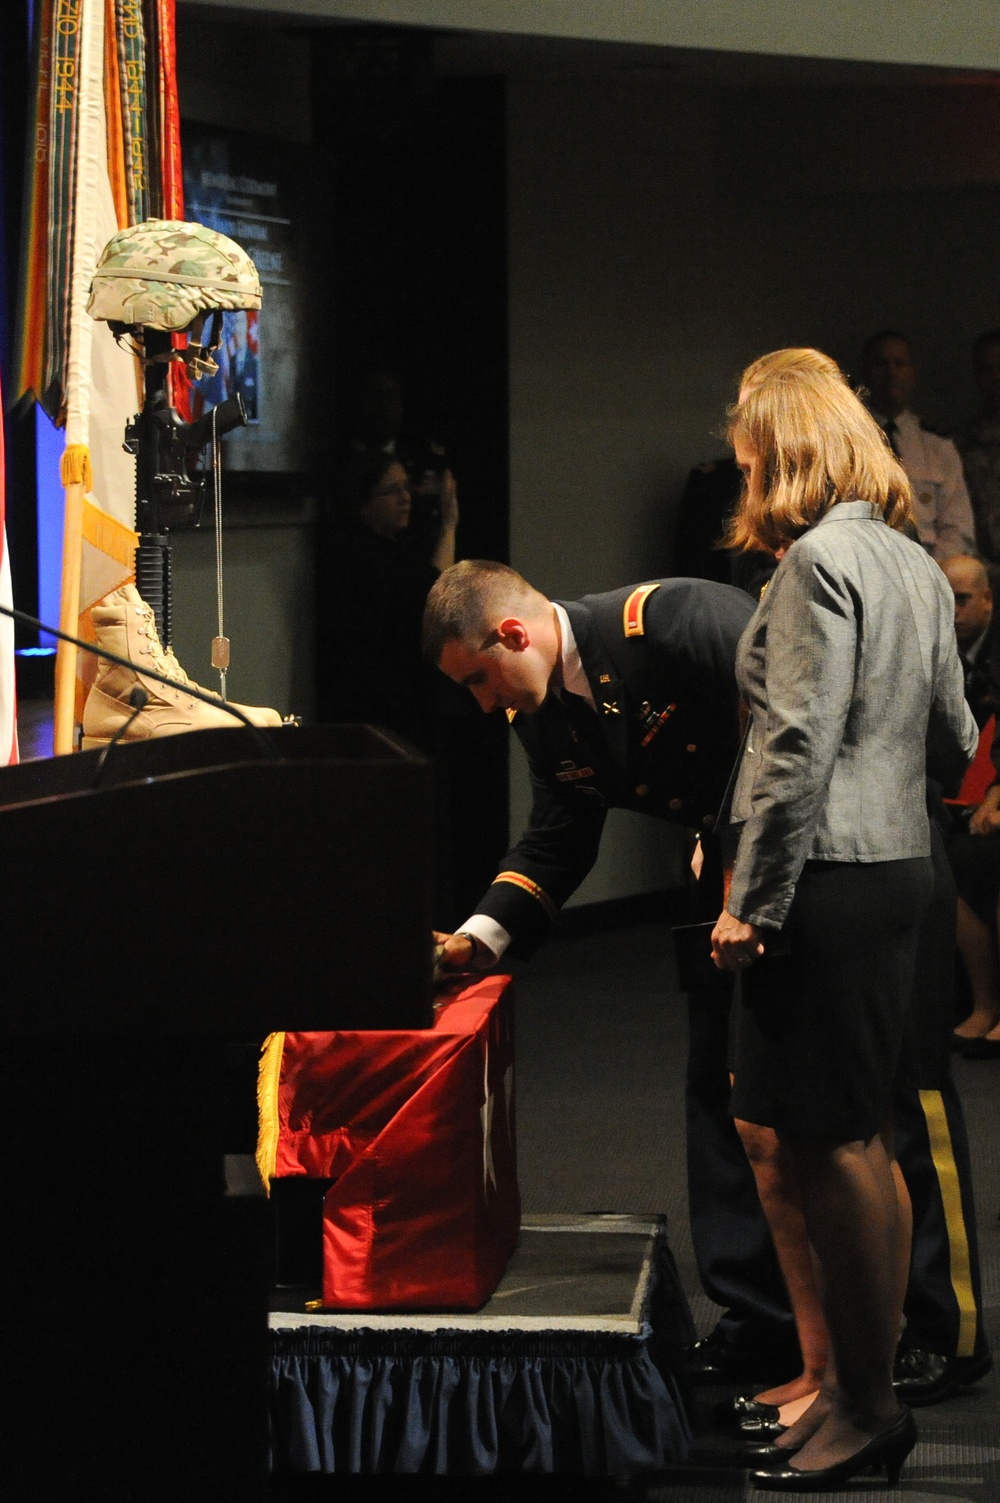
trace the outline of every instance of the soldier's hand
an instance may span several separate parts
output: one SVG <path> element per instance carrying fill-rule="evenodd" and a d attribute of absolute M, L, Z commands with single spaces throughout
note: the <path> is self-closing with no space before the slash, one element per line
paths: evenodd
<path fill-rule="evenodd" d="M 443 980 L 470 969 L 475 955 L 475 945 L 468 935 L 443 933 L 432 930 L 435 948 L 434 957 L 434 980 Z"/>

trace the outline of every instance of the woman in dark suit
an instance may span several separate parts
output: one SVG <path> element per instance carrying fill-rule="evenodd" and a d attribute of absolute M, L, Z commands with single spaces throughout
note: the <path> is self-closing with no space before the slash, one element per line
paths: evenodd
<path fill-rule="evenodd" d="M 729 432 L 747 485 L 728 540 L 734 547 L 768 549 L 782 560 L 741 642 L 736 670 L 752 716 L 734 792 L 732 818 L 741 828 L 730 893 L 713 935 L 713 958 L 742 977 L 734 1040 L 733 1116 L 773 1130 L 796 1175 L 807 1231 L 821 1270 L 833 1357 L 817 1402 L 777 1441 L 772 1468 L 753 1474 L 761 1486 L 799 1490 L 828 1489 L 867 1467 L 885 1466 L 892 1481 L 916 1440 L 912 1416 L 896 1404 L 891 1381 L 908 1264 L 909 1208 L 891 1149 L 890 1100 L 911 986 L 918 925 L 931 891 L 930 840 L 924 793 L 928 753 L 940 772 L 961 770 L 976 749 L 976 725 L 966 705 L 954 636 L 952 595 L 936 563 L 903 533 L 911 519 L 910 485 L 878 428 L 833 362 L 814 350 L 786 350 L 764 357 L 745 371 Z"/>

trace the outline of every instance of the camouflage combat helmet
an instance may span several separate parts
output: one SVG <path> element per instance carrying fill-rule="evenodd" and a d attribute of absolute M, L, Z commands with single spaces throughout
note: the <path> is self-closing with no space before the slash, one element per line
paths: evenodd
<path fill-rule="evenodd" d="M 87 311 L 93 319 L 166 331 L 184 330 L 201 311 L 219 309 L 260 309 L 261 287 L 255 265 L 247 253 L 231 239 L 217 231 L 193 222 L 150 219 L 117 232 L 104 248 L 93 277 Z"/>

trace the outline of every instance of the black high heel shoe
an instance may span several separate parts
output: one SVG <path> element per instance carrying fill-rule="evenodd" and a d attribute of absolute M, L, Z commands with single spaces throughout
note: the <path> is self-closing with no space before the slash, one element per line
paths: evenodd
<path fill-rule="evenodd" d="M 911 1411 L 904 1407 L 892 1424 L 843 1461 L 822 1469 L 806 1470 L 789 1465 L 751 1472 L 750 1477 L 757 1486 L 778 1491 L 817 1491 L 832 1490 L 856 1474 L 885 1469 L 890 1487 L 897 1484 L 904 1462 L 917 1442 L 917 1429 Z"/>

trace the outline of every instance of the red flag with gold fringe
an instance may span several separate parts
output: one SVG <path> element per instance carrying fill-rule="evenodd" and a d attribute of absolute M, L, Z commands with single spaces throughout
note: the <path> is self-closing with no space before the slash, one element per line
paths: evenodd
<path fill-rule="evenodd" d="M 280 1175 L 333 1178 L 315 1235 L 323 1240 L 323 1304 L 338 1309 L 477 1309 L 493 1294 L 516 1244 L 520 1223 L 515 1144 L 513 1082 L 513 996 L 510 976 L 489 976 L 441 1002 L 432 1029 L 376 1032 L 289 1033 L 270 1036 L 262 1059 L 259 1094 L 261 1129 L 257 1162 L 265 1183 Z"/>

